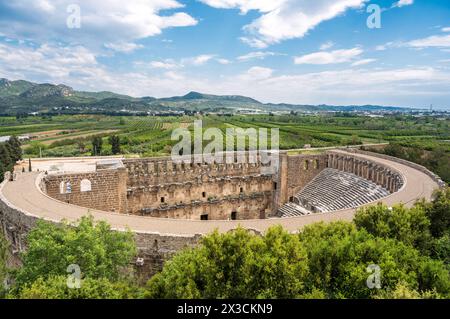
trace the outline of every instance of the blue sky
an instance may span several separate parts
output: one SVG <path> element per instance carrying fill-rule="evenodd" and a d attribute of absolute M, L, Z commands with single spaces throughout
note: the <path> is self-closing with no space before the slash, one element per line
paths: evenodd
<path fill-rule="evenodd" d="M 106 90 L 138 96 L 151 96 L 160 97 L 185 94 L 192 90 L 214 94 L 239 94 L 253 97 L 264 102 L 310 104 L 377 104 L 422 107 L 432 104 L 437 108 L 450 108 L 450 2 L 446 0 L 214 0 L 126 0 L 91 1 L 83 0 L 20 0 L 12 1 L 0 0 L 0 77 L 66 84 L 81 90 L 97 91 Z M 369 29 L 367 6 L 375 4 L 381 8 L 381 28 Z M 77 4 L 80 11 L 80 28 L 69 28 L 67 22 L 73 15 L 70 4 Z"/>

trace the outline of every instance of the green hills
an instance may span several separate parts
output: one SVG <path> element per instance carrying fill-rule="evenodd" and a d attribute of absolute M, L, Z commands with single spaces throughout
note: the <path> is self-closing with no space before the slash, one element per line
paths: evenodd
<path fill-rule="evenodd" d="M 11 81 L 3 78 L 0 82 L 0 114 L 7 115 L 38 113 L 130 113 L 143 112 L 147 113 L 172 112 L 193 112 L 197 111 L 229 113 L 250 113 L 283 111 L 310 112 L 343 111 L 409 111 L 412 109 L 404 108 L 372 105 L 358 106 L 302 105 L 282 104 L 265 104 L 249 97 L 237 95 L 215 95 L 191 92 L 183 96 L 177 96 L 165 98 L 143 97 L 139 98 L 107 91 L 95 92 L 78 91 L 68 86 L 62 84 L 56 85 L 48 83 L 40 84 L 22 80 Z"/>

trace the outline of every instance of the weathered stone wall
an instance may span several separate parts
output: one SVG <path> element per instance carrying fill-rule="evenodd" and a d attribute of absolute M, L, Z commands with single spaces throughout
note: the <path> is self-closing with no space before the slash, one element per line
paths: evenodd
<path fill-rule="evenodd" d="M 155 217 L 199 219 L 201 215 L 208 214 L 208 219 L 230 219 L 232 212 L 237 212 L 237 219 L 250 218 L 260 218 L 261 213 L 270 213 L 272 206 L 272 189 L 273 185 L 271 176 L 263 175 L 255 175 L 240 177 L 222 177 L 214 178 L 203 175 L 194 180 L 181 183 L 171 183 L 128 188 L 128 213 L 133 214 L 149 215 Z"/>
<path fill-rule="evenodd" d="M 285 152 L 280 152 L 280 164 L 277 172 L 267 172 L 266 168 L 259 160 L 254 163 L 175 163 L 169 157 L 124 160 L 119 166 L 108 166 L 116 163 L 107 163 L 108 169 L 100 169 L 102 165 L 97 165 L 97 172 L 46 176 L 42 187 L 48 195 L 59 200 L 86 207 L 95 209 L 162 218 L 223 220 L 234 219 L 255 219 L 271 217 L 275 215 L 278 208 L 290 200 L 325 168 L 329 167 L 352 173 L 377 183 L 392 192 L 397 191 L 402 185 L 402 178 L 393 169 L 353 156 L 331 151 L 315 155 L 289 155 Z M 70 193 L 61 193 L 61 183 L 70 182 L 72 189 Z M 81 191 L 81 182 L 88 180 L 93 188 L 89 191 Z"/>
<path fill-rule="evenodd" d="M 402 164 L 413 168 L 418 170 L 427 175 L 431 178 L 438 184 L 441 189 L 447 186 L 447 183 L 442 180 L 439 176 L 423 166 L 403 159 L 379 153 L 358 149 L 348 149 L 347 152 L 352 153 L 368 155 L 388 160 Z M 372 146 L 371 145 L 370 149 L 380 150 L 380 147 L 377 148 Z"/>
<path fill-rule="evenodd" d="M 21 266 L 20 254 L 26 249 L 26 237 L 28 233 L 35 225 L 38 219 L 37 217 L 28 214 L 16 208 L 6 200 L 1 192 L 2 188 L 9 181 L 5 181 L 0 184 L 0 231 L 10 244 L 10 250 L 8 262 L 8 266 L 13 267 Z"/>
<path fill-rule="evenodd" d="M 207 175 L 213 177 L 222 177 L 241 176 L 256 175 L 261 174 L 263 165 L 259 161 L 252 163 L 248 161 L 244 163 L 213 163 L 209 164 L 205 163 L 177 163 L 166 157 L 162 158 L 128 159 L 123 161 L 124 166 L 128 169 L 128 180 L 127 185 L 130 187 L 139 187 L 145 185 L 154 185 L 172 183 L 178 183 L 192 180 L 196 180 L 200 176 Z"/>
<path fill-rule="evenodd" d="M 152 217 L 198 219 L 206 218 L 210 220 L 225 219 L 255 219 L 264 218 L 271 215 L 273 211 L 273 176 L 269 174 L 262 174 L 264 167 L 260 162 L 252 163 L 209 163 L 183 163 L 176 163 L 167 158 L 159 158 L 157 159 L 145 159 L 123 160 L 124 164 L 128 171 L 127 188 L 128 186 L 127 201 L 128 213 L 152 216 Z"/>
<path fill-rule="evenodd" d="M 127 173 L 125 168 L 110 170 L 100 170 L 95 172 L 87 173 L 65 174 L 49 175 L 45 177 L 41 186 L 42 190 L 51 197 L 64 202 L 84 207 L 106 211 L 125 213 L 127 211 L 126 204 L 126 200 L 127 188 L 126 184 L 127 178 Z M 90 181 L 90 190 L 82 191 L 81 183 L 86 183 L 86 181 Z M 71 193 L 67 192 L 67 183 L 70 183 L 71 189 Z"/>
<path fill-rule="evenodd" d="M 404 180 L 400 173 L 393 169 L 385 165 L 367 160 L 351 153 L 345 154 L 329 151 L 328 154 L 328 167 L 340 170 L 346 172 L 352 173 L 367 180 L 371 181 L 393 193 L 398 191 L 404 185 Z"/>
<path fill-rule="evenodd" d="M 145 233 L 137 233 L 135 237 L 136 242 L 139 254 L 138 253 L 138 258 L 142 258 L 143 264 L 136 263 L 136 272 L 141 282 L 144 282 L 158 272 L 162 270 L 164 263 L 180 250 L 190 247 L 194 247 L 200 239 L 202 235 L 190 236 L 164 235 Z"/>
<path fill-rule="evenodd" d="M 212 199 L 208 201 L 197 201 L 192 203 L 169 206 L 164 206 L 153 209 L 144 209 L 141 214 L 147 216 L 162 218 L 191 219 L 196 220 L 206 219 L 211 220 L 228 220 L 235 219 L 239 220 L 250 219 L 262 219 L 271 215 L 272 209 L 272 192 L 256 193 L 248 196 L 244 195 L 237 196 L 220 199 Z"/>
<path fill-rule="evenodd" d="M 287 165 L 287 194 L 285 198 L 289 199 L 294 196 L 302 189 L 315 177 L 324 169 L 328 167 L 328 156 L 324 153 L 325 154 L 311 155 L 294 155 L 288 156 Z"/>

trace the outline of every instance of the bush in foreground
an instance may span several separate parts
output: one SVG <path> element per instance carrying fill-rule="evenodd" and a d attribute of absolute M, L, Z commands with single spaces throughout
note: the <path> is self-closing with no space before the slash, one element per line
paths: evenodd
<path fill-rule="evenodd" d="M 68 277 L 67 269 L 69 265 L 78 265 L 81 271 L 82 279 L 97 279 L 113 281 L 118 281 L 130 274 L 130 263 L 136 254 L 136 248 L 132 232 L 120 232 L 112 231 L 106 221 L 94 222 L 93 217 L 81 217 L 76 228 L 66 223 L 59 225 L 42 221 L 39 221 L 37 225 L 28 235 L 28 250 L 22 255 L 23 265 L 17 272 L 15 277 L 16 285 L 16 291 L 26 287 L 32 287 L 35 282 L 41 286 L 51 278 L 52 282 L 57 283 L 53 277 L 63 276 Z"/>
<path fill-rule="evenodd" d="M 179 253 L 166 265 L 161 273 L 155 276 L 148 282 L 146 297 L 151 298 L 338 298 L 375 298 L 395 292 L 403 282 L 412 293 L 437 297 L 450 295 L 450 279 L 448 270 L 442 262 L 420 255 L 419 251 L 394 239 L 387 239 L 373 236 L 363 229 L 358 230 L 353 223 L 337 222 L 328 224 L 318 223 L 307 227 L 297 235 L 287 233 L 279 227 L 269 229 L 264 236 L 258 236 L 241 229 L 225 234 L 215 233 L 203 239 L 198 247 Z M 380 266 L 382 289 L 370 289 L 367 284 L 369 264 Z"/>

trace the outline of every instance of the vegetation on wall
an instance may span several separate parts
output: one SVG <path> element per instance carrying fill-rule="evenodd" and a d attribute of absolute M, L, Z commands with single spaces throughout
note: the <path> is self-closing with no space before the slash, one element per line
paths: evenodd
<path fill-rule="evenodd" d="M 432 204 L 421 203 L 410 209 L 398 205 L 391 210 L 385 206 L 377 206 L 359 210 L 354 222 L 317 223 L 306 227 L 298 234 L 290 234 L 277 227 L 270 229 L 262 238 L 241 229 L 225 234 L 214 233 L 204 238 L 198 247 L 180 253 L 164 266 L 163 271 L 152 278 L 147 285 L 146 297 L 151 298 L 446 298 L 450 297 L 450 270 L 448 262 L 449 243 L 447 238 L 450 230 L 447 223 L 444 237 L 434 237 L 431 230 L 437 224 L 445 224 L 446 216 L 441 216 L 431 223 L 430 214 L 435 215 L 444 205 L 448 215 L 450 211 L 450 192 L 447 190 L 439 195 L 438 199 Z M 381 271 L 381 289 L 368 288 L 367 281 L 370 274 L 366 268 L 375 264 Z"/>
<path fill-rule="evenodd" d="M 151 278 L 145 286 L 138 286 L 130 265 L 137 252 L 131 232 L 113 232 L 105 222 L 94 223 L 92 217 L 83 217 L 76 228 L 66 224 L 56 225 L 41 221 L 28 237 L 28 249 L 23 255 L 23 267 L 10 273 L 15 283 L 8 292 L 8 298 L 265 298 L 450 298 L 450 221 L 450 190 L 446 189 L 437 193 L 433 202 L 418 202 L 412 209 L 399 205 L 391 208 L 381 205 L 360 209 L 357 213 L 353 222 L 318 223 L 307 226 L 297 234 L 288 233 L 279 226 L 270 228 L 262 237 L 242 228 L 223 234 L 215 232 L 202 238 L 198 246 L 182 250 L 166 263 L 162 271 Z M 70 288 L 67 284 L 67 265 L 78 264 L 82 272 L 80 288 Z M 379 267 L 380 288 L 369 288 L 368 282 L 373 270 L 370 266 Z M 5 243 L 0 240 L 0 276 L 5 275 Z"/>
<path fill-rule="evenodd" d="M 398 142 L 392 142 L 387 147 L 382 150 L 369 149 L 369 150 L 404 159 L 424 166 L 438 175 L 446 182 L 450 184 L 450 142 L 445 142 L 422 140 L 421 141 L 415 140 L 408 140 L 410 141 Z"/>
<path fill-rule="evenodd" d="M 11 136 L 7 142 L 0 143 L 0 183 L 4 178 L 4 174 L 9 171 L 12 171 L 16 162 L 22 158 L 22 153 L 21 144 L 17 137 Z"/>
<path fill-rule="evenodd" d="M 421 202 L 409 209 L 400 205 L 391 208 L 381 205 L 358 210 L 354 222 L 317 223 L 306 227 L 297 235 L 288 233 L 277 227 L 270 229 L 262 238 L 241 229 L 225 234 L 214 233 L 204 238 L 198 247 L 180 253 L 166 264 L 162 272 L 150 279 L 145 297 L 154 298 L 433 298 L 448 298 L 450 294 L 450 243 L 448 239 L 450 232 L 450 191 L 447 189 L 438 193 L 432 203 Z M 379 266 L 381 271 L 381 289 L 370 289 L 367 285 L 367 267 L 373 264 Z"/>
<path fill-rule="evenodd" d="M 12 291 L 12 296 L 41 298 L 87 297 L 112 298 L 128 295 L 128 290 L 133 288 L 131 262 L 137 253 L 133 235 L 130 231 L 124 232 L 118 232 L 112 231 L 108 224 L 102 221 L 94 223 L 93 217 L 82 217 L 75 227 L 68 224 L 57 225 L 39 220 L 37 225 L 29 234 L 27 239 L 28 247 L 22 258 L 24 266 L 17 270 L 14 276 L 15 285 Z M 63 282 L 67 282 L 68 270 L 69 265 L 76 265 L 81 271 L 82 287 L 84 282 L 87 285 L 81 290 L 68 288 Z M 123 288 L 118 291 L 119 286 Z"/>

